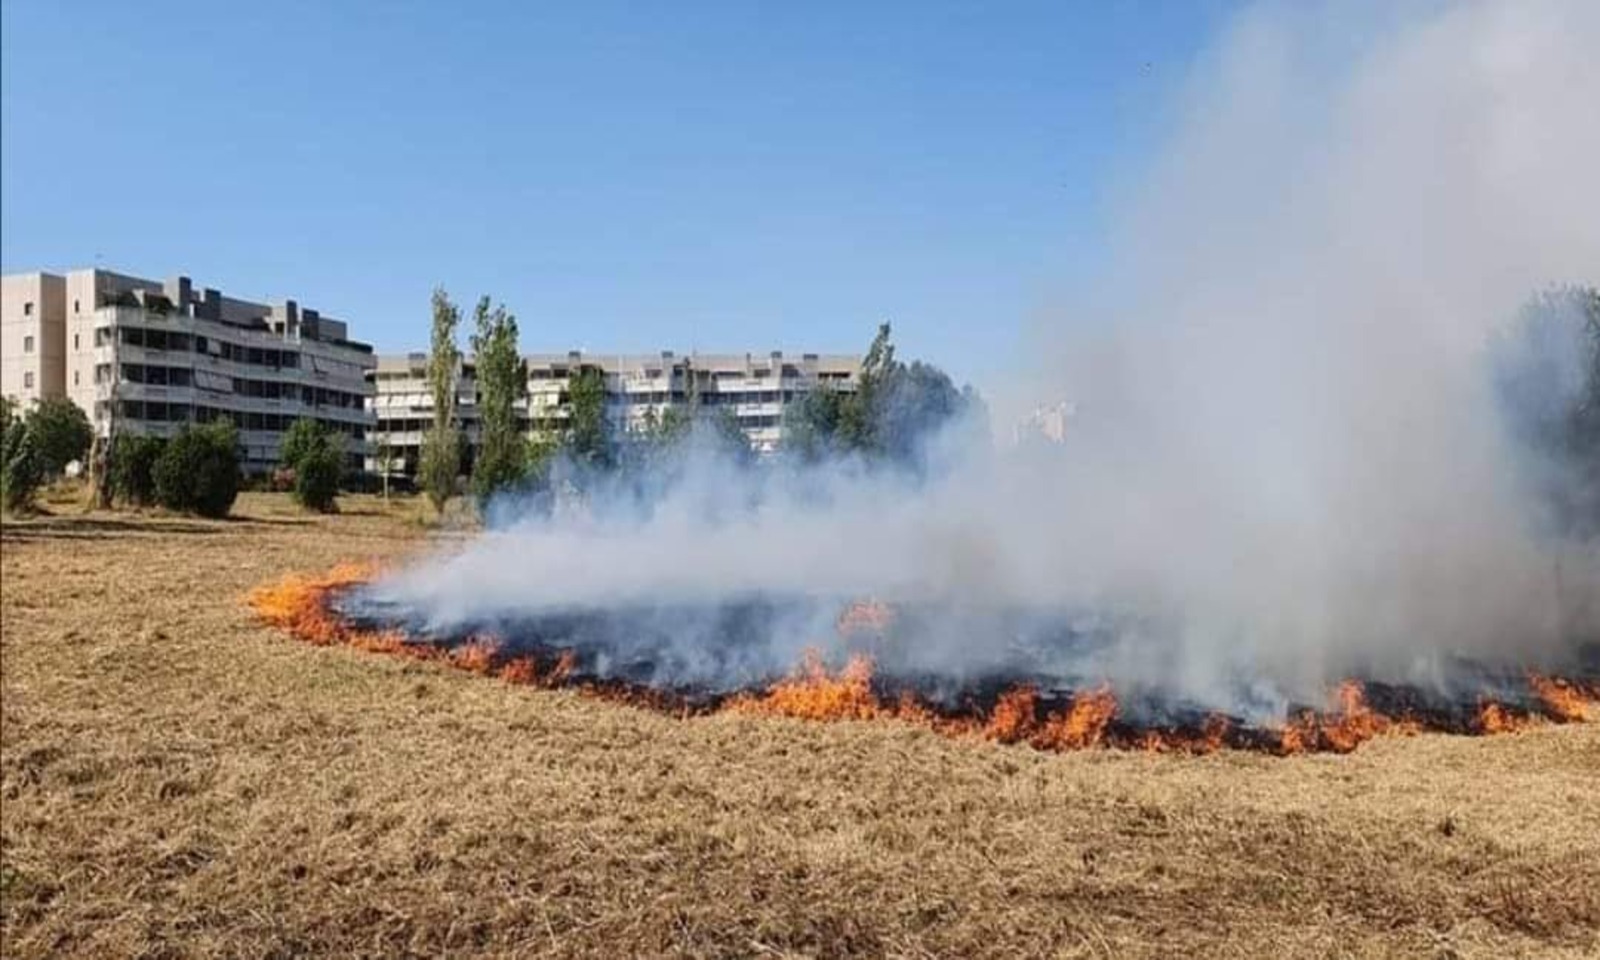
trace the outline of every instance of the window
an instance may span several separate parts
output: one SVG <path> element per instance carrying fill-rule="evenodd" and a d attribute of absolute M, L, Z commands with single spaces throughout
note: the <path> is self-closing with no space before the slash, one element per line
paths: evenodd
<path fill-rule="evenodd" d="M 78 370 L 73 370 L 73 386 L 80 386 L 80 375 Z"/>
<path fill-rule="evenodd" d="M 25 353 L 32 353 L 34 350 L 35 341 L 33 336 L 29 335 L 24 337 L 23 349 Z"/>
<path fill-rule="evenodd" d="M 33 372 L 29 371 L 24 373 L 24 387 L 30 389 L 34 387 L 34 376 Z"/>
<path fill-rule="evenodd" d="M 73 348 L 75 352 L 81 349 L 80 342 L 80 335 L 74 332 L 73 339 Z"/>
<path fill-rule="evenodd" d="M 73 302 L 73 311 L 75 314 L 80 313 L 80 301 L 76 299 Z"/>
<path fill-rule="evenodd" d="M 31 316 L 33 312 L 33 301 L 26 301 L 23 306 L 24 306 L 23 312 L 25 316 Z"/>

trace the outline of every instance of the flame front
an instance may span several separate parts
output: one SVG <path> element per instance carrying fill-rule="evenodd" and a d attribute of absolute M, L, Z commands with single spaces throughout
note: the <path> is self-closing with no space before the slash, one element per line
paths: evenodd
<path fill-rule="evenodd" d="M 1532 673 L 1527 681 L 1538 712 L 1485 698 L 1469 722 L 1448 725 L 1386 715 L 1373 708 L 1361 683 L 1347 680 L 1332 690 L 1326 709 L 1297 711 L 1261 739 L 1219 715 L 1207 716 L 1197 729 L 1137 728 L 1119 721 L 1119 701 L 1108 686 L 1076 692 L 1064 707 L 1040 716 L 1042 698 L 1037 687 L 1024 683 L 1001 693 L 987 711 L 969 705 L 957 711 L 940 710 L 907 689 L 887 698 L 875 690 L 873 659 L 858 653 L 833 672 L 817 650 L 808 650 L 793 673 L 758 692 L 738 693 L 719 704 L 722 710 L 754 715 L 790 717 L 812 721 L 898 721 L 950 736 L 1006 744 L 1026 744 L 1047 752 L 1112 747 L 1156 753 L 1212 753 L 1228 745 L 1264 747 L 1285 755 L 1316 751 L 1347 753 L 1374 737 L 1413 734 L 1425 729 L 1488 734 L 1515 732 L 1545 721 L 1584 722 L 1599 714 L 1600 689 Z M 512 652 L 498 637 L 476 636 L 450 647 L 409 640 L 400 630 L 364 630 L 340 616 L 329 603 L 332 593 L 369 580 L 380 570 L 375 564 L 342 564 L 319 576 L 293 574 L 252 591 L 247 602 L 261 620 L 317 646 L 337 645 L 431 661 L 517 685 L 556 687 L 577 683 L 580 692 L 688 716 L 706 711 L 664 690 L 579 677 L 577 655 L 570 649 L 542 659 Z M 893 609 L 869 600 L 849 606 L 839 620 L 841 636 L 859 630 L 880 631 L 893 621 Z"/>

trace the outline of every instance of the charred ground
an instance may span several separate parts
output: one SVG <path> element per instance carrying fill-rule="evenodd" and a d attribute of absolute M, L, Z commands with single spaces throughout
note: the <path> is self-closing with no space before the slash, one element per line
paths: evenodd
<path fill-rule="evenodd" d="M 1504 737 L 1378 737 L 1351 754 L 1282 758 L 1232 751 L 1204 757 L 1096 751 L 1056 754 L 938 736 L 909 724 L 815 724 L 729 713 L 688 721 L 591 697 L 486 680 L 442 664 L 298 644 L 253 621 L 243 598 L 259 582 L 355 557 L 400 558 L 429 546 L 430 534 L 368 501 L 335 518 L 302 519 L 276 498 L 245 497 L 242 520 L 220 523 L 66 515 L 4 526 L 0 899 L 8 955 L 530 952 L 561 954 L 962 954 L 1591 955 L 1600 945 L 1600 726 L 1546 724 Z"/>

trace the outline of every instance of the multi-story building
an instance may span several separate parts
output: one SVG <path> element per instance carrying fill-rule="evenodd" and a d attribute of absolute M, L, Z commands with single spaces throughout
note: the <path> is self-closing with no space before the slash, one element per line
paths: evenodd
<path fill-rule="evenodd" d="M 342 435 L 350 466 L 359 471 L 370 452 L 367 372 L 376 364 L 371 346 L 349 340 L 346 323 L 300 307 L 293 300 L 272 304 L 237 299 L 208 288 L 196 290 L 187 276 L 158 282 L 93 268 L 56 275 L 38 272 L 4 277 L 4 377 L 0 393 L 25 401 L 63 395 L 85 409 L 100 436 L 115 430 L 133 435 L 172 436 L 183 424 L 228 419 L 238 426 L 244 470 L 261 473 L 277 465 L 283 431 L 296 419 L 312 417 Z M 12 338 L 20 348 L 13 363 Z"/>
<path fill-rule="evenodd" d="M 765 354 L 676 354 L 671 351 L 642 355 L 607 355 L 575 352 L 526 355 L 527 395 L 518 402 L 519 425 L 530 435 L 559 431 L 567 418 L 569 378 L 585 369 L 598 370 L 604 377 L 607 400 L 607 422 L 617 442 L 625 442 L 653 416 L 658 419 L 668 410 L 695 405 L 725 410 L 736 420 L 756 454 L 769 455 L 782 445 L 785 409 L 815 388 L 855 390 L 861 359 L 853 355 L 784 354 L 781 350 Z M 371 375 L 375 388 L 372 404 L 377 416 L 373 446 L 384 446 L 390 474 L 414 475 L 423 436 L 432 421 L 433 401 L 426 382 L 427 354 L 380 357 Z M 475 445 L 478 430 L 477 393 L 474 364 L 469 358 L 461 366 L 457 389 L 458 420 L 470 446 Z M 374 458 L 367 467 L 376 472 L 384 468 Z"/>

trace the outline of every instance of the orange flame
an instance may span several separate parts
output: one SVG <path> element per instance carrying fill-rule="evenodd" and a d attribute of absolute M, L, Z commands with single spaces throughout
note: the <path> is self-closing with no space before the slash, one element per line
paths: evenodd
<path fill-rule="evenodd" d="M 773 684 L 764 696 L 742 695 L 729 702 L 728 709 L 741 712 L 828 721 L 870 719 L 883 715 L 884 709 L 870 689 L 873 667 L 872 660 L 863 656 L 854 656 L 837 676 L 830 675 L 818 652 L 809 648 L 804 654 L 800 668 L 791 677 Z"/>
<path fill-rule="evenodd" d="M 1117 711 L 1117 701 L 1108 687 L 1101 687 L 1077 695 L 1066 713 L 1055 713 L 1049 716 L 1031 742 L 1040 749 L 1061 751 L 1082 749 L 1102 745 L 1107 727 Z"/>
<path fill-rule="evenodd" d="M 1589 719 L 1591 709 L 1594 705 L 1579 688 L 1564 680 L 1533 674 L 1529 679 L 1531 687 L 1553 717 L 1563 722 L 1583 722 Z"/>
<path fill-rule="evenodd" d="M 1482 703 L 1477 718 L 1477 729 L 1484 734 L 1499 734 L 1520 731 L 1536 724 L 1538 719 L 1531 716 L 1518 716 L 1499 703 L 1491 700 Z"/>
<path fill-rule="evenodd" d="M 1038 696 L 1037 692 L 1032 686 L 1021 686 L 1006 692 L 1000 696 L 983 731 L 985 738 L 1001 743 L 1014 743 L 1030 739 L 1035 733 L 1035 713 Z"/>
<path fill-rule="evenodd" d="M 1295 754 L 1320 747 L 1333 752 L 1348 753 L 1367 741 L 1381 735 L 1410 735 L 1421 731 L 1421 724 L 1407 717 L 1393 718 L 1372 709 L 1366 699 L 1365 690 L 1359 682 L 1348 679 L 1337 686 L 1330 697 L 1330 709 L 1321 716 L 1312 711 L 1303 711 L 1288 719 L 1278 731 L 1280 754 Z"/>

